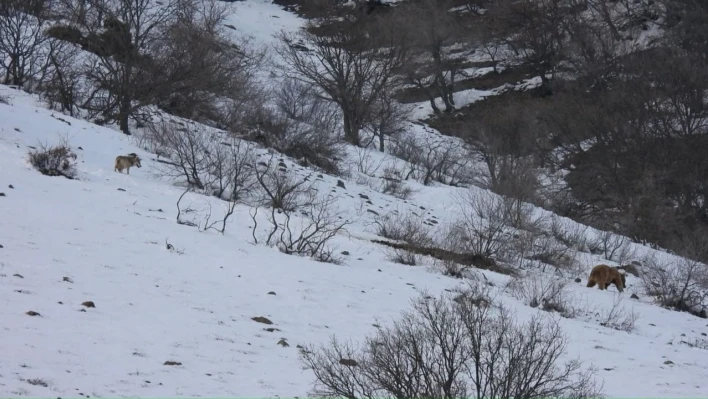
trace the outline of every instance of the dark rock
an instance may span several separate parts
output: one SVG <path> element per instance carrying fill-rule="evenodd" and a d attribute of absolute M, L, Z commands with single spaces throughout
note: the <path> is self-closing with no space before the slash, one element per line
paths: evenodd
<path fill-rule="evenodd" d="M 575 283 L 581 283 L 582 281 L 582 279 L 581 278 L 577 278 L 573 281 L 575 281 Z"/>
<path fill-rule="evenodd" d="M 274 323 L 268 319 L 269 318 L 259 316 L 257 317 L 250 318 L 254 321 L 265 324 L 270 325 Z"/>
<path fill-rule="evenodd" d="M 630 298 L 633 299 L 639 299 L 639 297 L 635 294 L 633 293 Z"/>
<path fill-rule="evenodd" d="M 163 363 L 163 365 L 172 366 L 179 366 L 183 364 L 181 362 L 168 360 Z"/>
<path fill-rule="evenodd" d="M 95 308 L 95 305 L 93 301 L 86 301 L 81 304 L 81 305 L 86 307 L 89 308 Z"/>
<path fill-rule="evenodd" d="M 349 251 L 342 251 L 341 254 L 342 255 L 348 256 L 350 255 Z"/>
<path fill-rule="evenodd" d="M 346 189 L 344 182 L 342 180 L 338 180 L 337 183 L 337 187 L 340 187 Z"/>

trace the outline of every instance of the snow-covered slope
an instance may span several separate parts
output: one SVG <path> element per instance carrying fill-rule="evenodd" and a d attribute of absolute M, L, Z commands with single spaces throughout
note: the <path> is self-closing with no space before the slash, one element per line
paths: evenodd
<path fill-rule="evenodd" d="M 425 289 L 434 294 L 463 283 L 426 269 L 387 262 L 385 250 L 355 236 L 367 234 L 364 222 L 352 226 L 352 235 L 335 238 L 340 250 L 350 252 L 343 266 L 315 262 L 251 243 L 248 208 L 239 206 L 224 235 L 175 224 L 175 202 L 181 190 L 151 177 L 155 157 L 137 148 L 121 133 L 57 114 L 37 106 L 32 98 L 1 85 L 0 94 L 10 98 L 11 105 L 0 104 L 0 186 L 5 196 L 0 197 L 0 317 L 3 321 L 0 331 L 0 392 L 5 395 L 170 396 L 302 396 L 308 392 L 313 376 L 300 370 L 296 345 L 326 341 L 332 334 L 357 340 L 373 330 L 372 324 L 389 321 L 409 305 L 409 299 Z M 707 351 L 680 345 L 679 341 L 699 340 L 708 330 L 704 320 L 627 298 L 636 282 L 630 279 L 623 306 L 632 307 L 640 317 L 632 334 L 605 328 L 594 321 L 592 316 L 560 320 L 571 341 L 568 354 L 598 366 L 608 396 L 696 396 L 706 391 Z M 41 143 L 55 144 L 66 137 L 78 151 L 78 180 L 42 176 L 26 162 L 27 147 Z M 584 288 L 582 283 L 570 285 L 578 303 L 597 312 L 608 311 L 618 293 Z M 416 204 L 445 217 L 447 187 L 422 190 Z M 144 157 L 143 169 L 132 168 L 130 176 L 112 171 L 114 156 L 134 151 Z M 349 196 L 342 195 L 342 209 L 359 208 L 361 187 L 347 181 Z M 516 310 L 521 319 L 538 312 L 505 295 L 501 299 Z M 508 277 L 486 272 L 487 278 L 501 288 Z M 275 323 L 269 326 L 251 320 L 262 315 Z M 221 201 L 195 195 L 193 201 L 212 201 L 215 208 Z M 336 179 L 325 176 L 325 184 L 336 185 Z M 406 204 L 388 197 L 392 207 Z M 182 362 L 179 366 L 163 365 L 167 361 Z M 95 309 L 80 305 L 93 300 Z M 40 316 L 27 316 L 28 311 L 38 312 Z M 282 338 L 291 346 L 277 345 Z M 166 249 L 167 240 L 176 250 Z"/>
<path fill-rule="evenodd" d="M 346 251 L 343 265 L 320 263 L 252 243 L 250 208 L 238 205 L 224 236 L 175 223 L 175 203 L 183 190 L 153 176 L 157 157 L 142 150 L 121 133 L 47 110 L 35 98 L 1 85 L 0 93 L 11 105 L 0 103 L 0 197 L 0 396 L 85 396 L 108 397 L 185 396 L 290 397 L 307 395 L 315 376 L 300 369 L 297 345 L 326 342 L 333 333 L 344 339 L 360 339 L 408 308 L 409 300 L 424 291 L 435 294 L 467 283 L 438 274 L 425 266 L 406 266 L 387 261 L 388 249 L 370 242 L 375 213 L 416 211 L 443 224 L 455 217 L 453 195 L 459 188 L 412 185 L 419 191 L 407 202 L 371 190 L 354 165 L 343 189 L 335 177 L 325 175 L 316 183 L 336 196 L 339 211 L 356 222 L 333 240 L 338 252 Z M 608 397 L 696 397 L 707 393 L 708 351 L 683 344 L 706 341 L 707 320 L 663 309 L 642 300 L 629 299 L 633 291 L 643 298 L 636 279 L 629 275 L 626 293 L 584 288 L 584 275 L 602 258 L 580 253 L 582 284 L 569 275 L 569 293 L 578 309 L 578 317 L 558 319 L 570 340 L 567 357 L 578 357 L 587 365 L 595 365 Z M 234 3 L 233 27 L 263 44 L 273 44 L 272 35 L 281 29 L 297 29 L 303 22 L 266 0 Z M 66 138 L 79 154 L 77 180 L 43 176 L 27 163 L 27 151 L 40 143 L 55 144 Z M 624 333 L 598 324 L 620 298 L 623 310 L 638 315 L 633 331 Z M 143 158 L 143 169 L 132 168 L 130 176 L 112 171 L 115 156 L 135 152 Z M 502 292 L 499 298 L 523 319 L 540 312 Z M 188 194 L 186 200 L 198 209 L 227 206 L 215 198 Z M 397 161 L 374 152 L 365 155 L 368 169 Z M 482 275 L 500 291 L 509 277 L 485 271 Z M 495 93 L 470 91 L 462 101 L 472 101 Z M 288 169 L 300 175 L 312 173 L 287 160 Z M 348 155 L 361 161 L 362 155 L 350 147 Z M 254 317 L 267 317 L 273 325 L 255 322 Z M 638 256 L 651 251 L 637 245 Z M 81 305 L 92 300 L 95 308 Z M 182 365 L 164 365 L 170 360 Z"/>

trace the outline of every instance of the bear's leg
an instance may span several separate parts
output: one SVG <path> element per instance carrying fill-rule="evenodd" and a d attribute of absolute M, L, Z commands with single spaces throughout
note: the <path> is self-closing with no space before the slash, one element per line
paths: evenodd
<path fill-rule="evenodd" d="M 614 283 L 617 288 L 618 292 L 623 292 L 623 285 L 621 281 L 615 281 Z"/>
<path fill-rule="evenodd" d="M 598 282 L 598 286 L 600 290 L 605 290 L 607 288 L 605 283 L 603 282 Z"/>

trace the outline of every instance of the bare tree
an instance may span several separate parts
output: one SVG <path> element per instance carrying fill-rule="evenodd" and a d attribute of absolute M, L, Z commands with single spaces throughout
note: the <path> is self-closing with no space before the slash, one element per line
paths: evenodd
<path fill-rule="evenodd" d="M 461 185 L 468 181 L 468 172 L 467 168 L 469 161 L 466 150 L 455 138 L 429 133 L 421 136 L 410 134 L 398 138 L 391 150 L 392 154 L 410 163 L 411 169 L 405 178 L 414 177 L 427 186 L 435 181 L 445 184 L 454 185 Z"/>
<path fill-rule="evenodd" d="M 516 278 L 510 281 L 506 288 L 514 298 L 523 301 L 525 305 L 535 308 L 550 312 L 557 312 L 564 317 L 569 318 L 575 317 L 576 313 L 574 306 L 573 299 L 568 291 L 566 282 L 554 276 L 540 273 L 533 273 L 520 277 Z"/>
<path fill-rule="evenodd" d="M 400 15 L 395 21 L 399 29 L 406 31 L 416 55 L 415 59 L 403 66 L 402 71 L 409 83 L 414 85 L 423 91 L 429 99 L 432 109 L 437 114 L 441 113 L 435 102 L 435 98 L 441 98 L 445 106 L 445 112 L 452 112 L 455 108 L 453 93 L 456 78 L 463 64 L 464 53 L 452 53 L 448 47 L 458 42 L 462 42 L 464 37 L 462 27 L 457 18 L 451 10 L 455 2 L 451 0 L 415 0 L 401 5 Z"/>
<path fill-rule="evenodd" d="M 312 191 L 313 183 L 309 180 L 310 176 L 300 177 L 295 175 L 295 172 L 291 172 L 274 162 L 274 155 L 272 155 L 267 162 L 259 161 L 255 167 L 256 178 L 260 192 L 260 197 L 258 201 L 261 206 L 267 206 L 280 211 L 291 212 L 306 204 Z"/>
<path fill-rule="evenodd" d="M 564 58 L 567 50 L 567 23 L 573 8 L 567 7 L 564 0 L 524 0 L 516 1 L 504 0 L 499 4 L 504 10 L 502 15 L 505 20 L 505 25 L 509 30 L 506 35 L 506 42 L 528 67 L 532 68 L 541 78 L 543 88 L 548 90 L 561 62 Z"/>
<path fill-rule="evenodd" d="M 266 211 L 267 231 L 263 243 L 269 246 L 276 246 L 281 252 L 291 255 L 308 256 L 318 261 L 332 263 L 339 263 L 340 259 L 336 257 L 328 243 L 337 235 L 346 231 L 346 226 L 352 222 L 344 218 L 335 210 L 337 198 L 330 195 L 318 195 L 315 190 L 309 189 L 299 197 L 300 202 L 297 207 L 289 207 L 285 208 L 272 206 Z M 258 215 L 261 205 L 257 205 L 250 212 L 253 222 L 252 235 L 256 244 L 260 243 L 258 231 Z"/>
<path fill-rule="evenodd" d="M 508 230 L 513 225 L 513 209 L 509 202 L 500 197 L 490 193 L 471 189 L 456 197 L 461 217 L 451 226 L 447 241 L 462 253 L 468 253 L 483 256 L 488 258 L 504 254 L 509 248 L 512 241 L 512 237 Z"/>
<path fill-rule="evenodd" d="M 312 394 L 318 397 L 344 397 L 353 399 L 379 397 L 416 398 L 487 398 L 538 398 L 549 397 L 586 398 L 598 396 L 598 387 L 592 376 L 594 369 L 584 370 L 578 360 L 561 363 L 566 350 L 567 340 L 556 321 L 546 320 L 538 316 L 523 324 L 516 322 L 507 309 L 494 303 L 485 290 L 474 286 L 455 295 L 449 294 L 437 299 L 426 294 L 414 301 L 412 310 L 407 312 L 389 327 L 381 327 L 359 347 L 333 339 L 329 345 L 320 347 L 306 347 L 301 350 L 301 358 L 306 368 L 314 372 L 316 379 Z"/>
<path fill-rule="evenodd" d="M 172 114 L 212 124 L 238 132 L 246 130 L 251 126 L 266 96 L 265 91 L 258 82 L 257 75 L 266 61 L 265 47 L 255 45 L 247 37 L 234 37 L 225 26 L 229 10 L 227 4 L 214 0 L 201 0 L 181 7 L 179 18 L 168 23 L 164 34 L 150 45 L 151 63 L 150 70 L 160 74 L 153 81 L 160 84 L 163 92 L 157 99 L 157 105 Z"/>
<path fill-rule="evenodd" d="M 22 87 L 31 82 L 41 80 L 40 75 L 44 72 L 47 62 L 46 45 L 49 40 L 44 31 L 49 22 L 48 16 L 51 0 L 0 0 L 0 78 L 3 83 Z"/>
<path fill-rule="evenodd" d="M 284 63 L 280 66 L 286 76 L 299 80 L 320 90 L 322 96 L 339 107 L 343 120 L 344 138 L 353 145 L 360 145 L 360 131 L 371 117 L 372 108 L 384 90 L 390 90 L 396 77 L 395 72 L 405 60 L 406 52 L 405 48 L 392 32 L 381 30 L 375 42 L 370 39 L 367 30 L 356 27 L 343 26 L 330 34 L 319 36 L 308 31 L 295 34 L 280 33 L 281 42 L 276 51 L 282 56 Z"/>
<path fill-rule="evenodd" d="M 297 160 L 305 166 L 314 166 L 328 173 L 339 174 L 338 161 L 342 155 L 342 149 L 339 136 L 341 129 L 341 115 L 336 106 L 320 97 L 316 88 L 294 79 L 286 79 L 274 97 L 275 111 L 266 116 L 265 120 L 253 134 L 254 139 L 261 142 L 266 146 L 274 149 Z"/>
<path fill-rule="evenodd" d="M 405 130 L 406 123 L 409 119 L 410 111 L 409 107 L 400 103 L 393 98 L 391 90 L 383 90 L 378 98 L 372 106 L 371 116 L 364 126 L 365 130 L 372 135 L 372 141 L 378 137 L 378 147 L 380 152 L 384 152 L 386 139 L 397 135 Z M 363 146 L 368 147 L 368 145 Z"/>
<path fill-rule="evenodd" d="M 51 108 L 66 112 L 73 117 L 77 113 L 82 102 L 85 99 L 86 91 L 85 85 L 82 84 L 82 76 L 80 70 L 79 57 L 80 49 L 76 47 L 71 43 L 64 42 L 60 40 L 51 40 L 49 43 L 49 59 L 46 76 L 43 85 L 43 91 L 40 95 L 47 100 Z"/>
<path fill-rule="evenodd" d="M 658 303 L 666 307 L 688 312 L 705 317 L 708 307 L 708 266 L 700 262 L 688 259 L 677 262 L 664 264 L 654 257 L 643 262 L 641 277 L 647 294 L 657 299 Z"/>
<path fill-rule="evenodd" d="M 167 120 L 163 120 L 157 123 L 152 124 L 146 133 L 146 139 L 150 143 L 152 151 L 166 158 L 159 167 L 160 172 L 166 176 L 178 179 L 184 178 L 188 186 L 201 190 L 210 188 L 217 178 L 210 173 L 213 165 L 211 157 L 212 141 L 212 135 L 208 129 L 202 125 L 195 123 L 177 123 Z"/>
<path fill-rule="evenodd" d="M 486 172 L 477 177 L 477 183 L 499 194 L 525 201 L 533 200 L 539 184 L 533 156 L 535 145 L 532 115 L 528 105 L 524 103 L 506 103 L 502 106 L 491 105 L 491 108 L 483 110 L 478 118 L 478 122 L 474 128 L 465 132 L 464 139 L 473 155 L 486 166 Z"/>

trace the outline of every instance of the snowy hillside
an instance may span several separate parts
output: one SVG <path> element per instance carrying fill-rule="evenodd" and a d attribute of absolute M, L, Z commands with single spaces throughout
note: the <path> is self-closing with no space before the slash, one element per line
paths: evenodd
<path fill-rule="evenodd" d="M 336 237 L 337 249 L 351 253 L 341 267 L 282 254 L 274 249 L 252 245 L 248 207 L 238 207 L 225 236 L 175 224 L 175 203 L 182 190 L 151 178 L 155 157 L 136 148 L 121 133 L 56 114 L 36 106 L 30 97 L 3 86 L 2 93 L 13 105 L 0 104 L 3 195 L 0 199 L 2 259 L 0 272 L 3 327 L 0 338 L 5 361 L 0 366 L 0 387 L 5 395 L 157 396 L 162 395 L 301 396 L 307 393 L 313 376 L 300 371 L 296 345 L 326 341 L 331 334 L 356 339 L 373 330 L 373 324 L 387 321 L 407 307 L 410 298 L 425 289 L 434 294 L 463 283 L 422 268 L 387 262 L 384 249 L 355 236 L 365 234 L 362 224 L 352 226 L 352 236 Z M 706 389 L 703 377 L 708 367 L 705 351 L 678 344 L 701 339 L 707 331 L 704 320 L 629 299 L 625 292 L 623 302 L 640 316 L 632 333 L 611 330 L 591 321 L 560 319 L 571 340 L 569 353 L 597 366 L 608 396 L 697 396 Z M 43 176 L 26 163 L 26 151 L 39 143 L 56 143 L 67 136 L 78 151 L 78 180 Z M 584 288 L 582 284 L 572 284 L 572 291 L 580 302 L 601 310 L 611 308 L 616 292 Z M 114 155 L 135 152 L 144 157 L 143 169 L 132 168 L 130 176 L 112 171 Z M 445 216 L 444 188 L 428 188 L 438 195 L 421 195 L 419 205 Z M 523 317 L 535 311 L 510 298 L 504 297 Z M 488 272 L 486 277 L 501 287 L 507 277 Z M 359 208 L 360 198 L 342 200 L 345 208 Z M 359 194 L 362 189 L 349 181 L 343 193 Z M 274 322 L 270 327 L 251 319 L 262 315 Z M 180 361 L 180 366 L 165 366 L 166 361 Z M 95 309 L 80 305 L 93 300 Z M 636 281 L 628 277 L 629 293 Z M 326 183 L 336 187 L 336 179 L 328 178 Z M 175 246 L 173 251 L 166 249 L 166 241 Z M 27 311 L 39 312 L 39 316 L 29 317 Z M 289 347 L 277 345 L 284 338 Z"/>
<path fill-rule="evenodd" d="M 455 198 L 467 189 L 405 182 L 415 193 L 406 201 L 374 190 L 386 165 L 403 162 L 389 156 L 347 148 L 351 166 L 348 179 L 313 172 L 284 157 L 287 173 L 311 177 L 318 191 L 333 199 L 338 216 L 352 223 L 330 243 L 343 262 L 338 265 L 281 253 L 278 249 L 254 243 L 252 208 L 237 204 L 224 235 L 176 223 L 177 201 L 184 190 L 158 174 L 160 160 L 123 133 L 48 110 L 36 97 L 0 85 L 0 123 L 0 320 L 0 396 L 144 397 L 171 396 L 304 397 L 311 390 L 315 375 L 302 369 L 297 346 L 325 343 L 333 336 L 357 341 L 398 316 L 421 293 L 435 295 L 467 285 L 469 280 L 444 276 L 431 257 L 420 256 L 421 265 L 411 266 L 391 262 L 391 248 L 376 243 L 376 221 L 388 213 L 410 214 L 414 212 L 431 225 L 443 226 L 459 217 Z M 599 256 L 576 250 L 577 272 L 560 276 L 550 271 L 538 273 L 538 280 L 566 282 L 565 293 L 574 310 L 571 318 L 529 307 L 507 288 L 512 276 L 478 270 L 470 276 L 486 283 L 521 321 L 538 314 L 557 320 L 570 341 L 564 359 L 579 358 L 585 366 L 594 366 L 606 397 L 698 397 L 708 392 L 708 321 L 692 315 L 660 308 L 644 295 L 638 278 L 628 273 L 626 292 L 585 287 L 587 275 L 596 263 L 618 264 Z M 272 44 L 272 35 L 281 29 L 296 30 L 302 21 L 266 0 L 234 3 L 233 25 L 263 44 Z M 77 154 L 77 179 L 43 176 L 28 163 L 27 152 L 35 147 L 57 145 L 66 139 Z M 209 210 L 221 211 L 227 202 L 190 192 L 184 199 L 199 222 Z M 115 156 L 136 153 L 142 158 L 142 168 L 132 167 L 129 175 L 113 171 Z M 671 260 L 669 255 L 628 243 L 636 260 L 652 255 Z M 470 90 L 459 94 L 461 102 L 471 102 L 495 92 Z M 411 133 L 438 137 L 430 129 L 412 124 Z M 471 188 L 473 194 L 497 198 L 486 190 Z M 424 102 L 418 109 L 421 117 L 429 113 Z M 563 219 L 566 228 L 583 227 Z M 534 214 L 548 216 L 547 212 L 535 208 Z M 270 156 L 260 149 L 258 155 L 265 160 Z M 600 234 L 588 228 L 589 237 Z"/>

